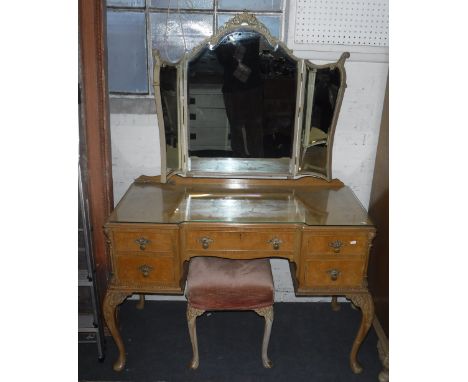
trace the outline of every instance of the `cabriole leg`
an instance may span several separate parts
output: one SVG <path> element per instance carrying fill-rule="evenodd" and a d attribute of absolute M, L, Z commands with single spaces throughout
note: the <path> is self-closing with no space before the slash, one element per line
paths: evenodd
<path fill-rule="evenodd" d="M 262 308 L 253 310 L 259 315 L 265 317 L 265 326 L 263 339 L 262 346 L 262 363 L 265 368 L 271 368 L 273 365 L 272 361 L 268 357 L 268 348 L 271 332 L 272 324 L 274 316 L 273 310 L 273 306 Z"/>
<path fill-rule="evenodd" d="M 362 321 L 352 347 L 350 355 L 350 365 L 353 372 L 357 374 L 361 373 L 363 369 L 361 365 L 358 363 L 357 358 L 358 351 L 373 322 L 374 316 L 374 305 L 372 297 L 369 292 L 365 294 L 348 295 L 345 297 L 353 301 L 351 302 L 361 309 L 362 313 Z"/>
<path fill-rule="evenodd" d="M 331 305 L 332 310 L 335 311 L 339 311 L 340 309 L 340 305 L 337 300 L 337 296 L 332 296 Z"/>
<path fill-rule="evenodd" d="M 118 348 L 119 354 L 117 361 L 114 363 L 113 368 L 116 371 L 120 371 L 124 368 L 126 360 L 124 344 L 120 334 L 117 322 L 117 306 L 122 303 L 129 294 L 123 292 L 108 290 L 105 297 L 103 304 L 103 312 L 105 320 L 112 336 Z"/>
<path fill-rule="evenodd" d="M 196 318 L 204 313 L 204 310 L 201 310 L 191 307 L 188 303 L 187 308 L 187 318 L 189 333 L 193 351 L 193 356 L 192 360 L 190 364 L 190 368 L 194 370 L 198 368 L 199 364 L 198 343 L 197 339 L 196 326 Z"/>

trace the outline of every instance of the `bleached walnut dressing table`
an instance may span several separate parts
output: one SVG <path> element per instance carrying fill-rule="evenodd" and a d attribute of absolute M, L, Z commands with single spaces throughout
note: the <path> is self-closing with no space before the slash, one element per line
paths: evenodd
<path fill-rule="evenodd" d="M 155 51 L 154 85 L 160 135 L 162 176 L 140 176 L 130 187 L 109 218 L 105 228 L 111 253 L 112 276 L 104 301 L 103 312 L 110 331 L 119 349 L 119 356 L 113 367 L 117 371 L 122 370 L 126 360 L 124 345 L 117 325 L 117 306 L 132 294 L 183 294 L 188 261 L 194 256 L 214 256 L 233 259 L 282 258 L 289 260 L 295 292 L 298 296 L 345 296 L 362 310 L 362 321 L 351 349 L 350 364 L 354 373 L 363 371 L 357 360 L 358 350 L 373 321 L 374 309 L 366 278 L 369 253 L 375 229 L 366 212 L 351 190 L 340 181 L 331 177 L 331 160 L 333 136 L 346 83 L 344 63 L 349 54 L 344 53 L 336 63 L 317 65 L 297 58 L 251 14 L 243 13 L 235 17 L 210 38 L 175 63 L 167 62 Z"/>

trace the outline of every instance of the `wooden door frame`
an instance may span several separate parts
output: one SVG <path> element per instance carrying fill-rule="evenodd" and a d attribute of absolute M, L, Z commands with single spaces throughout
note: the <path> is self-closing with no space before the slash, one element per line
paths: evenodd
<path fill-rule="evenodd" d="M 84 163 L 85 175 L 88 186 L 88 196 L 93 249 L 96 269 L 96 279 L 101 302 L 106 288 L 110 273 L 110 265 L 106 240 L 103 229 L 103 225 L 113 208 L 113 191 L 109 111 L 107 79 L 106 26 L 106 9 L 104 0 L 79 0 L 78 8 L 79 40 L 83 113 L 82 125 L 84 132 L 85 143 L 81 159 Z"/>

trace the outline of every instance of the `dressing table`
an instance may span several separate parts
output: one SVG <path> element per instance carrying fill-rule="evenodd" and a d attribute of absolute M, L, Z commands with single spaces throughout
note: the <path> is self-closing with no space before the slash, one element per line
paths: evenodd
<path fill-rule="evenodd" d="M 367 287 L 367 269 L 369 253 L 375 229 L 366 211 L 350 189 L 331 175 L 333 137 L 346 84 L 345 61 L 350 55 L 344 52 L 337 62 L 321 66 L 295 57 L 287 47 L 270 35 L 266 27 L 251 14 L 241 13 L 220 28 L 217 33 L 187 54 L 177 63 L 168 62 L 158 52 L 154 52 L 154 83 L 161 150 L 161 176 L 141 176 L 135 180 L 110 216 L 104 228 L 110 250 L 112 274 L 104 301 L 103 310 L 108 327 L 119 349 L 119 355 L 113 370 L 122 371 L 127 358 L 117 322 L 117 307 L 131 294 L 183 294 L 187 267 L 190 258 L 197 256 L 213 256 L 232 259 L 281 258 L 288 260 L 296 296 L 345 296 L 362 310 L 362 320 L 350 352 L 350 367 L 355 374 L 363 371 L 357 360 L 359 348 L 372 323 L 374 314 L 373 301 Z"/>

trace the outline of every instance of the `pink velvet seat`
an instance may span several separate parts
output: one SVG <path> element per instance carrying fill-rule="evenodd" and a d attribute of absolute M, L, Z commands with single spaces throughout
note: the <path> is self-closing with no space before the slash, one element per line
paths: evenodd
<path fill-rule="evenodd" d="M 267 351 L 273 318 L 274 288 L 273 279 L 269 259 L 241 260 L 234 260 L 211 257 L 196 257 L 191 259 L 187 279 L 186 295 L 188 302 L 187 315 L 190 337 L 192 342 L 193 352 L 192 368 L 196 369 L 199 363 L 195 319 L 206 311 L 219 310 L 253 310 L 265 318 L 265 328 L 262 349 L 262 360 L 265 367 L 270 368 L 272 364 L 267 355 Z"/>
<path fill-rule="evenodd" d="M 242 260 L 233 260 L 210 257 L 196 257 L 191 260 L 187 280 L 187 298 L 190 305 L 195 308 L 205 310 L 251 310 L 273 305 L 274 300 L 274 288 L 272 274 L 268 259 Z"/>

